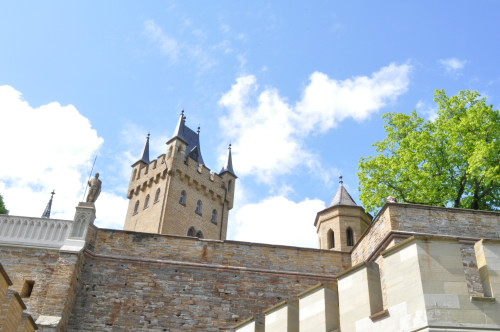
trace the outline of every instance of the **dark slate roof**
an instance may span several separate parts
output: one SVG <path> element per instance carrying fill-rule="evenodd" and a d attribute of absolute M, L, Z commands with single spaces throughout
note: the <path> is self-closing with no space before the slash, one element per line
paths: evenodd
<path fill-rule="evenodd" d="M 186 152 L 184 159 L 186 161 L 188 157 L 191 157 L 199 163 L 197 164 L 204 164 L 203 157 L 202 159 L 199 137 L 199 127 L 197 132 L 195 132 L 185 125 L 185 120 L 184 111 L 182 111 L 177 126 L 171 139 L 178 138 L 187 143 Z"/>
<path fill-rule="evenodd" d="M 52 203 L 54 194 L 55 194 L 55 190 L 53 190 L 51 194 L 51 197 L 42 215 L 42 218 L 50 218 L 51 210 Z"/>
<path fill-rule="evenodd" d="M 339 205 L 358 206 L 354 201 L 343 185 L 343 183 L 341 179 L 340 184 L 340 185 L 335 195 L 330 203 L 328 207 L 336 206 Z"/>
<path fill-rule="evenodd" d="M 142 154 L 141 158 L 137 161 L 141 161 L 147 164 L 151 163 L 150 162 L 149 155 L 149 138 L 150 134 L 148 133 L 146 141 Z"/>
<path fill-rule="evenodd" d="M 219 174 L 221 175 L 222 174 L 226 172 L 228 172 L 234 176 L 237 177 L 235 173 L 234 172 L 232 163 L 231 144 L 229 144 L 227 157 L 224 165 Z"/>

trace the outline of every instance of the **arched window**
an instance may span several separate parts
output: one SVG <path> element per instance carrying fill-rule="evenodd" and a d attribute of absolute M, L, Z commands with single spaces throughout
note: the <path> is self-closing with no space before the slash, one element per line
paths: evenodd
<path fill-rule="evenodd" d="M 195 235 L 195 231 L 194 227 L 191 226 L 188 230 L 187 235 L 187 236 L 194 237 Z"/>
<path fill-rule="evenodd" d="M 228 191 L 231 191 L 232 184 L 232 180 L 229 180 L 228 185 Z"/>
<path fill-rule="evenodd" d="M 144 204 L 144 208 L 142 209 L 146 209 L 149 205 L 150 196 L 149 193 L 146 197 Z"/>
<path fill-rule="evenodd" d="M 197 214 L 202 215 L 202 202 L 203 201 L 199 200 L 198 199 L 195 211 Z"/>
<path fill-rule="evenodd" d="M 334 232 L 330 229 L 327 234 L 328 246 L 329 249 L 335 248 L 335 245 Z"/>
<path fill-rule="evenodd" d="M 159 188 L 156 190 L 154 203 L 158 202 L 160 197 L 160 188 Z"/>
<path fill-rule="evenodd" d="M 215 209 L 213 209 L 211 218 L 211 222 L 215 224 L 217 224 L 217 210 Z"/>
<path fill-rule="evenodd" d="M 134 207 L 133 215 L 137 214 L 138 212 L 139 204 L 139 200 L 137 200 Z"/>
<path fill-rule="evenodd" d="M 179 203 L 185 206 L 186 204 L 186 193 L 183 189 L 183 191 L 181 191 L 180 200 L 179 198 Z"/>
<path fill-rule="evenodd" d="M 347 242 L 347 246 L 352 246 L 354 245 L 353 232 L 351 228 L 349 228 L 351 227 L 347 228 L 346 233 Z"/>
<path fill-rule="evenodd" d="M 203 235 L 202 231 L 198 231 L 196 234 L 196 237 L 202 239 L 204 238 Z"/>

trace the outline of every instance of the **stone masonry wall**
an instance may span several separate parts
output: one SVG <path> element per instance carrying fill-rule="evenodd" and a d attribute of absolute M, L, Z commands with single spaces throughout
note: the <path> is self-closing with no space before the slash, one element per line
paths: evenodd
<path fill-rule="evenodd" d="M 436 207 L 423 205 L 409 204 L 388 203 L 382 209 L 374 220 L 372 225 L 355 246 L 352 252 L 352 261 L 353 265 L 360 263 L 367 259 L 378 247 L 387 236 L 392 232 L 397 233 L 401 236 L 410 236 L 413 234 L 444 235 L 450 237 L 455 237 L 464 239 L 477 240 L 481 238 L 500 238 L 500 213 L 483 211 L 448 208 Z"/>
<path fill-rule="evenodd" d="M 84 262 L 77 292 L 77 298 L 69 324 L 69 331 L 218 331 L 229 327 L 281 301 L 295 298 L 297 294 L 321 281 L 335 281 L 334 275 L 350 266 L 349 255 L 332 251 L 227 241 L 199 240 L 192 238 L 97 229 L 92 228 L 89 234 L 90 242 L 84 256 Z"/>

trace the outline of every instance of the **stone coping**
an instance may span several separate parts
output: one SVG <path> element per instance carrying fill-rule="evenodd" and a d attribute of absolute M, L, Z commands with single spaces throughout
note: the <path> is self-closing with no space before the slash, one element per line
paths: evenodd
<path fill-rule="evenodd" d="M 13 285 L 13 284 L 7 273 L 3 267 L 1 263 L 0 264 L 0 274 L 2 274 L 8 285 L 9 286 Z"/>
<path fill-rule="evenodd" d="M 355 205 L 357 206 L 347 205 L 333 205 L 335 206 L 330 206 L 318 212 L 317 212 L 314 223 L 314 226 L 318 226 L 317 225 L 319 219 L 319 215 L 327 211 L 332 210 L 336 208 L 350 209 L 355 210 L 360 210 L 364 213 L 367 214 L 373 221 L 373 216 L 364 210 L 365 209 L 361 206 Z"/>
<path fill-rule="evenodd" d="M 12 290 L 8 289 L 7 294 L 8 296 L 9 294 L 12 295 L 17 300 L 23 309 L 24 310 L 28 309 L 27 308 L 24 302 L 17 291 Z"/>
<path fill-rule="evenodd" d="M 292 301 L 294 300 L 288 301 L 285 300 L 274 305 L 269 308 L 265 309 L 262 313 L 267 314 L 271 312 L 281 308 L 282 307 L 290 305 L 296 307 L 298 307 L 298 301 Z"/>
<path fill-rule="evenodd" d="M 328 289 L 335 290 L 335 284 L 333 283 L 319 283 L 302 292 L 297 295 L 298 298 L 301 298 L 321 288 L 326 288 Z"/>
<path fill-rule="evenodd" d="M 344 277 L 357 271 L 366 266 L 369 262 L 370 261 L 365 261 L 360 263 L 359 263 L 352 267 L 340 273 L 335 276 L 338 280 Z"/>
<path fill-rule="evenodd" d="M 250 323 L 254 321 L 257 323 L 256 319 L 255 321 L 255 316 L 248 318 L 238 323 L 231 328 L 234 329 L 241 327 Z"/>
<path fill-rule="evenodd" d="M 31 315 L 32 314 L 29 314 L 25 312 L 23 312 L 22 316 L 27 318 L 26 319 L 28 320 L 35 330 L 38 330 L 38 326 L 35 322 Z"/>

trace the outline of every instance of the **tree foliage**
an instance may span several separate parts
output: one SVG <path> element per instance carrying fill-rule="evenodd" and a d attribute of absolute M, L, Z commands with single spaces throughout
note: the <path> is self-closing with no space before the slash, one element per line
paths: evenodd
<path fill-rule="evenodd" d="M 9 211 L 7 210 L 3 201 L 3 198 L 1 194 L 0 196 L 0 214 L 8 214 Z"/>
<path fill-rule="evenodd" d="M 500 115 L 498 110 L 493 110 L 493 105 L 487 106 L 485 98 L 481 98 L 477 92 L 461 91 L 455 96 L 448 97 L 443 90 L 436 90 L 434 100 L 438 104 L 437 117 L 434 121 L 425 120 L 414 111 L 410 114 L 396 113 L 388 113 L 383 115 L 386 122 L 385 129 L 387 136 L 382 141 L 373 143 L 379 155 L 360 159 L 358 174 L 361 194 L 360 199 L 367 210 L 372 211 L 382 206 L 388 196 L 394 196 L 401 202 L 425 204 L 439 206 L 487 210 L 498 210 L 500 206 Z"/>

